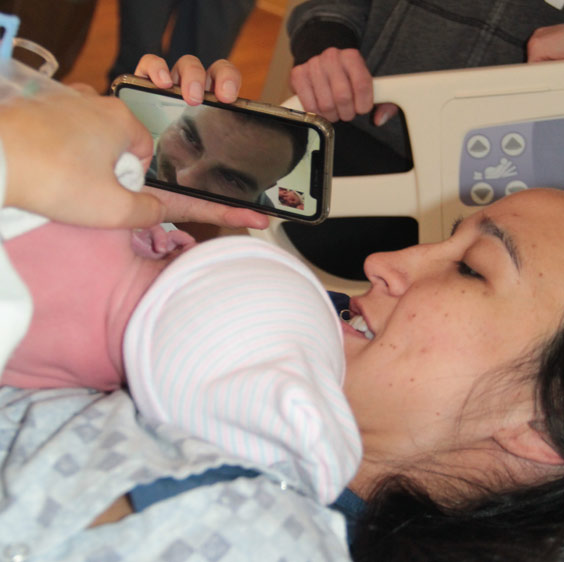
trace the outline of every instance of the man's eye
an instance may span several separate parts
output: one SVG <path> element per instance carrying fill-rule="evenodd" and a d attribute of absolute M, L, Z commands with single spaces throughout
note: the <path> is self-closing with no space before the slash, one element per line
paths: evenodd
<path fill-rule="evenodd" d="M 482 280 L 485 278 L 481 274 L 477 272 L 470 267 L 463 261 L 457 261 L 457 267 L 459 274 L 465 277 L 469 277 Z"/>
<path fill-rule="evenodd" d="M 249 192 L 248 186 L 243 182 L 236 176 L 227 172 L 221 172 L 221 176 L 223 183 L 227 185 L 232 188 L 236 189 L 244 193 Z"/>
<path fill-rule="evenodd" d="M 198 137 L 193 133 L 189 127 L 181 127 L 181 133 L 183 137 L 186 142 L 194 147 L 199 150 L 200 148 L 200 143 Z"/>

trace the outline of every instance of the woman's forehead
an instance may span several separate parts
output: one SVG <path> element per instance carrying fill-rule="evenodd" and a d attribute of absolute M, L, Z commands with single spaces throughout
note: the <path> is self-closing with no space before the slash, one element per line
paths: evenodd
<path fill-rule="evenodd" d="M 507 197 L 481 212 L 478 217 L 487 217 L 500 227 L 508 232 L 515 243 L 516 249 L 523 260 L 523 265 L 535 265 L 531 271 L 537 275 L 541 271 L 538 267 L 543 267 L 543 275 L 554 276 L 564 280 L 564 236 L 564 192 L 556 189 L 533 189 Z M 527 266 L 522 271 L 526 274 Z"/>
<path fill-rule="evenodd" d="M 552 188 L 533 188 L 510 195 L 503 198 L 489 207 L 489 209 L 499 210 L 506 209 L 510 209 L 525 214 L 529 212 L 535 213 L 542 210 L 547 211 L 555 208 L 564 209 L 564 191 Z"/>
<path fill-rule="evenodd" d="M 516 238 L 532 237 L 545 240 L 553 236 L 564 236 L 564 192 L 556 189 L 546 188 L 535 188 L 508 196 L 479 212 L 471 218 L 478 222 L 486 217 L 502 227 L 509 229 Z"/>

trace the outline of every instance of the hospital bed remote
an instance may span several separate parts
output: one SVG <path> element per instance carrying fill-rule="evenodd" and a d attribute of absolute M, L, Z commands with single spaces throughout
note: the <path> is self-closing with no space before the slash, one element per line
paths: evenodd
<path fill-rule="evenodd" d="M 521 122 L 471 130 L 465 135 L 461 150 L 459 185 L 460 200 L 467 206 L 476 206 L 487 205 L 511 193 L 532 187 L 554 187 L 564 189 L 564 118 L 560 118 Z"/>

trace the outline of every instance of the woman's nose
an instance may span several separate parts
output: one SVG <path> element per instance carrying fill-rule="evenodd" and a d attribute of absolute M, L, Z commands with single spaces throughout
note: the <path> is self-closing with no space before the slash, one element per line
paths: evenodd
<path fill-rule="evenodd" d="M 379 286 L 391 296 L 401 296 L 424 271 L 424 265 L 429 262 L 431 245 L 417 245 L 402 250 L 391 252 L 379 252 L 369 255 L 364 262 L 364 270 L 368 279 L 373 286 Z"/>

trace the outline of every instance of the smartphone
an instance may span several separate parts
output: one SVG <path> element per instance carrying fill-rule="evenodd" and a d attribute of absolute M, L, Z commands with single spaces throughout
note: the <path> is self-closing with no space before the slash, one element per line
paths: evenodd
<path fill-rule="evenodd" d="M 312 114 L 244 99 L 228 104 L 221 103 L 211 94 L 205 93 L 203 104 L 193 107 L 184 102 L 179 87 L 164 90 L 158 88 L 148 80 L 130 75 L 122 75 L 112 83 L 112 93 L 121 99 L 150 131 L 154 140 L 154 155 L 146 177 L 146 184 L 158 188 L 239 207 L 245 207 L 288 220 L 317 224 L 328 217 L 333 158 L 334 133 L 332 125 L 323 118 Z"/>

